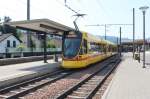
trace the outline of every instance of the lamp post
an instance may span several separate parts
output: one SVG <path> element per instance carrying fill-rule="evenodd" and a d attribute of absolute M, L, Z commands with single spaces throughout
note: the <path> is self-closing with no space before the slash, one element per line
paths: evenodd
<path fill-rule="evenodd" d="M 143 68 L 145 68 L 145 16 L 146 10 L 150 7 L 147 6 L 143 6 L 139 8 L 142 12 L 143 14 Z"/>
<path fill-rule="evenodd" d="M 106 23 L 105 25 L 105 41 L 106 39 Z"/>
<path fill-rule="evenodd" d="M 135 8 L 133 8 L 133 57 L 134 59 L 135 51 Z"/>
<path fill-rule="evenodd" d="M 119 54 L 121 58 L 122 49 L 122 45 L 121 38 L 122 40 L 121 36 L 122 32 L 121 34 L 122 30 L 121 32 L 121 26 L 120 29 L 120 40 L 119 53 Z"/>

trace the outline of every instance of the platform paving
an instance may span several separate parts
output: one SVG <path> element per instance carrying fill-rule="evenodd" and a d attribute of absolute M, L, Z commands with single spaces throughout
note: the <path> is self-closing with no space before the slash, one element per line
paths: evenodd
<path fill-rule="evenodd" d="M 52 60 L 48 60 L 48 63 L 44 63 L 43 61 L 39 61 L 33 62 L 23 63 L 10 65 L 0 66 L 0 89 L 2 85 L 3 86 L 4 86 L 8 84 L 9 85 L 10 83 L 14 83 L 20 80 L 28 79 L 28 78 L 37 76 L 38 75 L 54 71 L 60 68 L 60 62 L 54 62 L 54 60 L 50 59 Z"/>
<path fill-rule="evenodd" d="M 142 68 L 142 63 L 138 63 L 138 61 L 133 60 L 132 55 L 132 53 L 126 53 L 124 54 L 123 55 L 123 61 L 122 61 L 117 69 L 113 79 L 109 85 L 102 98 L 103 99 L 150 99 L 150 66 L 148 65 L 147 64 L 146 68 Z M 148 57 L 148 54 L 147 55 Z"/>

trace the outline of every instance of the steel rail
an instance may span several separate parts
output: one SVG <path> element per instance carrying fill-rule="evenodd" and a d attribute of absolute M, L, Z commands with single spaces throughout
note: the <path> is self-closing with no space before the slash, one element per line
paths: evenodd
<path fill-rule="evenodd" d="M 74 71 L 63 70 L 59 70 L 61 71 L 57 71 L 43 76 L 32 79 L 28 81 L 23 82 L 15 85 L 9 86 L 11 87 L 7 87 L 5 88 L 0 90 L 0 95 L 1 93 L 0 97 L 3 97 L 7 99 L 15 99 L 26 94 L 30 92 L 38 89 L 46 85 L 54 82 L 67 76 L 72 74 L 73 72 Z M 12 95 L 4 95 L 6 94 L 10 92 L 11 92 L 11 91 L 15 93 Z M 20 89 L 23 91 L 16 91 L 16 92 L 12 90 L 16 90 Z M 35 85 L 37 84 L 34 84 L 38 82 L 42 82 L 42 83 Z M 51 78 L 52 77 L 54 78 Z M 30 88 L 27 88 L 28 87 Z"/>
<path fill-rule="evenodd" d="M 4 93 L 19 86 L 24 85 L 25 85 L 34 81 L 37 81 L 48 77 L 49 76 L 55 75 L 55 74 L 63 72 L 64 70 L 57 71 L 56 69 L 56 71 L 46 74 L 43 75 L 39 77 L 39 76 L 35 78 L 31 78 L 31 79 L 20 83 L 11 85 L 5 88 L 0 89 L 0 93 Z"/>
<path fill-rule="evenodd" d="M 23 82 L 10 86 L 6 87 L 7 88 L 0 89 L 0 97 L 7 99 L 15 99 L 23 96 L 38 89 L 39 89 L 44 86 L 48 84 L 50 84 L 69 75 L 70 75 L 76 71 L 61 70 L 59 71 L 51 72 L 51 73 L 43 75 L 39 77 L 37 77 L 33 79 Z M 44 80 L 44 83 L 41 83 L 36 85 L 36 83 L 41 81 Z M 9 93 L 12 92 L 14 93 L 11 95 L 7 95 L 5 94 Z M 18 89 L 21 89 L 21 91 L 18 91 Z M 49 78 L 53 76 L 54 76 L 53 78 Z M 106 64 L 105 62 L 104 60 L 104 64 Z M 59 73 L 60 75 L 60 76 L 58 75 Z M 112 58 L 111 56 L 110 59 Z M 92 65 L 91 68 L 93 67 Z M 109 61 L 109 58 L 108 59 Z M 30 88 L 27 88 L 28 87 Z"/>
<path fill-rule="evenodd" d="M 87 96 L 85 99 L 90 99 L 95 95 L 98 90 L 109 76 L 117 66 L 120 62 L 121 61 L 120 58 L 117 62 L 116 61 L 113 67 L 114 68 L 111 68 L 109 72 L 107 72 L 105 76 L 97 85 Z"/>
<path fill-rule="evenodd" d="M 104 64 L 101 68 L 92 74 L 88 77 L 78 83 L 69 89 L 64 92 L 55 98 L 58 99 L 63 99 L 70 95 L 71 94 L 79 88 L 84 84 L 87 82 L 96 75 L 106 68 L 107 68 L 107 66 L 115 62 L 114 68 L 120 61 L 119 59 L 117 62 L 115 58 L 114 60 L 109 62 L 109 63 Z M 85 96 L 87 97 L 75 97 L 73 98 L 78 98 L 91 99 L 91 98 L 98 89 L 109 75 L 111 72 L 110 72 L 108 73 L 107 74 L 102 81 L 99 82 L 97 86 L 96 84 L 96 87 L 87 95 Z M 112 71 L 114 69 L 110 70 Z"/>

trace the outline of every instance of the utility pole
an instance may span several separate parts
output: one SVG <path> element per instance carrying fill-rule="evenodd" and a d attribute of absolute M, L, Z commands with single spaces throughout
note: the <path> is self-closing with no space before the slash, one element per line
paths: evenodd
<path fill-rule="evenodd" d="M 117 38 L 117 53 L 119 53 L 119 47 L 118 44 L 119 46 L 118 41 L 118 36 Z"/>
<path fill-rule="evenodd" d="M 133 57 L 134 59 L 135 49 L 135 8 L 133 8 Z"/>
<path fill-rule="evenodd" d="M 27 45 L 30 49 L 32 52 L 31 44 L 32 46 L 31 41 L 31 35 L 30 31 L 27 31 Z M 27 19 L 29 22 L 30 18 L 30 0 L 27 0 Z"/>
<path fill-rule="evenodd" d="M 43 36 L 44 40 L 43 38 L 44 42 L 44 63 L 47 63 L 47 45 L 46 47 L 47 43 L 46 40 L 47 42 L 47 33 L 45 31 L 43 35 L 44 37 Z"/>
<path fill-rule="evenodd" d="M 30 20 L 30 0 L 27 0 L 27 20 Z"/>
<path fill-rule="evenodd" d="M 120 58 L 121 56 L 122 49 L 121 38 L 121 26 L 120 28 Z"/>
<path fill-rule="evenodd" d="M 143 68 L 145 68 L 145 11 L 143 11 Z"/>
<path fill-rule="evenodd" d="M 143 68 L 145 68 L 145 18 L 146 10 L 150 7 L 147 6 L 143 6 L 138 9 L 142 10 L 143 16 Z"/>
<path fill-rule="evenodd" d="M 105 41 L 106 39 L 106 23 L 105 25 Z"/>

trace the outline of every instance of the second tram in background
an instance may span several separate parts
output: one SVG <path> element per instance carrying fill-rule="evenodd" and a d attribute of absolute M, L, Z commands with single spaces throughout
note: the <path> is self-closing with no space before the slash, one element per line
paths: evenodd
<path fill-rule="evenodd" d="M 101 61 L 115 54 L 117 50 L 117 46 L 114 43 L 104 40 L 101 39 L 87 33 L 82 32 L 82 33 L 78 31 L 71 31 L 69 32 L 65 32 L 65 34 L 63 36 L 63 44 L 62 46 L 63 54 L 61 66 L 64 68 L 81 68 L 86 67 L 91 64 L 95 63 L 99 61 Z"/>

